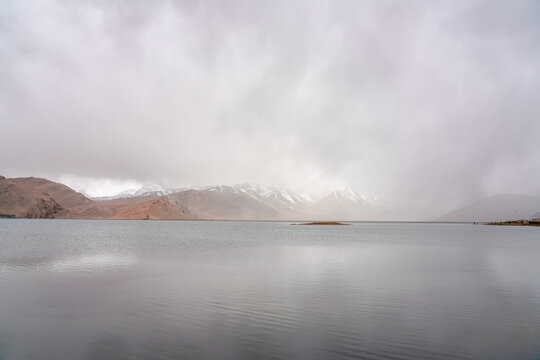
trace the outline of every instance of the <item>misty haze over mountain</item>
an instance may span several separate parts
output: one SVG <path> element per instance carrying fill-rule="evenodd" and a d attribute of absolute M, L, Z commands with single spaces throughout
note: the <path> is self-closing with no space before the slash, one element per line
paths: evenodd
<path fill-rule="evenodd" d="M 167 187 L 162 184 L 147 184 L 137 190 L 125 191 L 114 196 L 94 198 L 88 197 L 62 184 L 39 178 L 7 178 L 0 176 L 0 218 L 61 218 L 86 219 L 165 220 L 311 220 L 382 221 L 400 220 L 404 210 L 389 202 L 364 196 L 347 187 L 336 189 L 317 199 L 306 198 L 290 190 L 248 183 L 234 185 L 176 188 Z M 481 199 L 437 218 L 423 219 L 447 222 L 479 222 L 502 221 L 521 219 L 536 219 L 540 217 L 540 197 L 517 195 L 498 195 Z"/>
<path fill-rule="evenodd" d="M 91 197 L 129 194 L 147 184 L 162 182 L 177 189 L 252 183 L 287 190 L 299 196 L 325 202 L 325 208 L 334 209 L 337 217 L 342 216 L 330 193 L 339 188 L 349 188 L 366 198 L 378 198 L 388 207 L 383 213 L 369 212 L 384 219 L 430 220 L 498 194 L 515 194 L 533 198 L 540 197 L 540 101 L 540 3 L 536 1 L 239 1 L 168 1 L 108 2 L 99 0 L 65 1 L 61 0 L 25 1 L 5 0 L 0 9 L 0 174 L 9 177 L 36 176 L 58 181 Z M 509 200 L 510 214 L 517 213 L 513 200 Z"/>

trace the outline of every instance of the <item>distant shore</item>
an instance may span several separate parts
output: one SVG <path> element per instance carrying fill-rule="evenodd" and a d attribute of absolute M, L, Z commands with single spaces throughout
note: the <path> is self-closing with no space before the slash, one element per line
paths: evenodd
<path fill-rule="evenodd" d="M 540 219 L 535 219 L 533 220 L 513 220 L 498 222 L 490 222 L 486 224 L 488 225 L 511 226 L 540 226 Z"/>

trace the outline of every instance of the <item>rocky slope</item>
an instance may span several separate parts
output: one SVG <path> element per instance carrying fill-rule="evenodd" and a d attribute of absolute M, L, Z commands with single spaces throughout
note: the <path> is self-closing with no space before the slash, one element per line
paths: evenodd
<path fill-rule="evenodd" d="M 95 201 L 62 184 L 39 178 L 15 178 L 7 179 L 3 177 L 0 180 L 0 217 L 17 218 L 66 218 L 89 219 L 142 219 L 146 218 L 153 219 L 157 218 L 166 219 L 183 219 L 188 218 L 180 209 L 164 200 L 160 200 L 144 198 L 138 198 L 121 201 Z"/>
<path fill-rule="evenodd" d="M 64 185 L 44 179 L 29 177 L 31 178 L 14 178 L 8 179 L 4 178 L 0 180 L 0 213 L 4 217 L 35 218 L 102 218 L 112 216 L 112 210 L 101 206 L 83 195 Z"/>
<path fill-rule="evenodd" d="M 33 188 L 28 188 L 14 181 L 7 180 L 4 178 L 0 180 L 0 217 L 17 218 L 52 218 L 65 214 L 66 210 L 59 204 L 48 194 Z"/>
<path fill-rule="evenodd" d="M 237 220 L 271 220 L 282 219 L 281 215 L 278 211 L 271 207 L 244 194 L 240 194 L 229 191 L 212 188 L 205 190 L 188 190 L 166 196 L 170 201 L 180 207 L 184 208 L 186 213 L 193 218 L 204 219 Z"/>
<path fill-rule="evenodd" d="M 148 200 L 136 205 L 129 206 L 125 209 L 118 209 L 116 214 L 111 218 L 116 219 L 143 220 L 154 220 L 158 219 L 165 220 L 179 220 L 192 219 L 192 217 L 185 213 L 185 210 L 180 206 L 171 202 L 166 197 L 159 197 L 157 198 Z"/>

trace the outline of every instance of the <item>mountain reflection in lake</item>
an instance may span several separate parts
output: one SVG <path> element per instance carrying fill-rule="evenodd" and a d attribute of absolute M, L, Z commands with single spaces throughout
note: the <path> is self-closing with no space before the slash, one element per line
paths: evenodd
<path fill-rule="evenodd" d="M 0 359 L 343 359 L 538 359 L 540 355 L 540 234 L 536 228 L 474 226 L 465 224 L 358 223 L 342 227 L 302 227 L 276 222 L 216 222 L 13 220 L 0 220 Z"/>

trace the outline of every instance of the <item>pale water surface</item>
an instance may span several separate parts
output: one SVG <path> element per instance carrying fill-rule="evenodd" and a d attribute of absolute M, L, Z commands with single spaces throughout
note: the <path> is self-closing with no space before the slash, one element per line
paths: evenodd
<path fill-rule="evenodd" d="M 71 220 L 0 220 L 0 359 L 34 360 L 51 359 L 465 359 L 540 359 L 540 228 L 487 226 L 464 224 L 356 223 L 349 226 L 292 226 L 288 223 L 254 222 L 81 221 Z"/>

